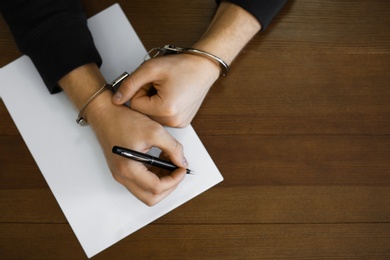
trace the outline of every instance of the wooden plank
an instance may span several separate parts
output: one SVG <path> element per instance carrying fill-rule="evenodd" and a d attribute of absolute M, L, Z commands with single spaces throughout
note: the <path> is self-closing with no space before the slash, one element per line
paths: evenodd
<path fill-rule="evenodd" d="M 155 259 L 287 259 L 302 259 L 322 257 L 326 259 L 337 258 L 349 258 L 354 259 L 372 257 L 376 259 L 384 259 L 389 256 L 390 250 L 388 246 L 390 229 L 388 224 L 356 225 L 336 225 L 332 226 L 324 225 L 280 225 L 214 225 L 178 226 L 150 226 L 140 232 L 135 239 L 140 239 L 134 246 L 128 245 L 127 240 L 134 241 L 131 236 L 118 246 L 130 249 L 129 255 L 137 257 L 141 259 L 149 256 Z M 107 249 L 107 254 L 103 253 L 100 257 L 113 256 L 117 253 L 113 249 L 112 254 Z M 146 245 L 143 241 L 154 236 L 153 243 Z M 157 236 L 155 232 L 161 232 Z"/>
<path fill-rule="evenodd" d="M 225 183 L 231 186 L 278 185 L 390 185 L 390 136 L 385 135 L 371 136 L 330 135 L 324 136 L 320 135 L 264 136 L 260 135 L 246 136 L 231 136 L 227 135 L 217 136 L 206 136 L 200 135 L 200 137 L 225 178 Z"/>
<path fill-rule="evenodd" d="M 8 224 L 0 223 L 0 258 L 5 259 L 87 259 L 76 237 L 68 224 Z"/>
<path fill-rule="evenodd" d="M 290 1 L 274 20 L 274 21 L 265 33 L 267 39 L 261 42 L 261 47 L 268 50 L 277 51 L 278 49 L 289 50 L 292 52 L 302 50 L 310 50 L 312 46 L 322 48 L 333 52 L 337 51 L 342 52 L 368 52 L 366 51 L 378 52 L 389 51 L 389 34 L 385 27 L 389 24 L 390 10 L 390 3 L 385 0 L 379 0 L 374 2 L 364 1 L 357 1 L 353 6 L 347 1 L 321 1 L 299 0 L 297 1 Z"/>
<path fill-rule="evenodd" d="M 47 184 L 26 145 L 20 135 L 0 135 L 0 189 L 17 189 L 48 188 Z"/>
<path fill-rule="evenodd" d="M 304 223 L 350 223 L 365 222 L 370 223 L 390 221 L 390 187 L 343 187 L 321 186 L 261 186 L 249 185 L 237 187 L 227 187 L 223 184 L 203 194 L 162 218 L 158 223 L 231 223 Z"/>
<path fill-rule="evenodd" d="M 0 96 L 0 116 L 1 120 L 0 129 L 0 136 L 19 135 L 20 135 L 8 111 L 5 106 L 4 102 L 3 101 Z"/>
<path fill-rule="evenodd" d="M 338 224 L 334 225 L 320 224 L 312 225 L 308 224 L 248 225 L 149 225 L 97 255 L 94 259 L 320 259 L 387 259 L 390 255 L 390 224 L 377 223 L 379 224 Z M 59 224 L 25 224 L 21 225 L 9 224 L 0 224 L 0 250 L 2 258 L 27 259 L 84 259 L 85 256 L 68 226 Z"/>
<path fill-rule="evenodd" d="M 373 55 L 369 57 L 361 55 L 349 55 L 321 54 L 314 52 L 308 54 L 302 53 L 289 54 L 282 52 L 277 54 L 271 53 L 252 56 L 260 56 L 267 61 L 256 64 L 255 60 L 248 58 L 239 63 L 228 79 L 222 79 L 214 85 L 204 102 L 193 124 L 203 134 L 265 134 L 269 135 L 284 134 L 288 135 L 297 134 L 390 134 L 390 89 L 388 85 L 390 78 L 390 55 Z M 369 69 L 365 67 L 358 60 L 373 60 Z M 258 73 L 262 73 L 262 77 L 252 77 Z M 283 72 L 277 67 L 284 66 Z M 300 62 L 296 64 L 298 58 Z"/>
<path fill-rule="evenodd" d="M 21 189 L 15 190 L 0 190 L 0 209 L 4 209 L 0 211 L 0 222 L 17 223 L 67 223 L 67 222 L 54 196 L 48 187 L 45 189 L 37 189 L 25 190 Z"/>
<path fill-rule="evenodd" d="M 261 186 L 229 187 L 224 182 L 218 186 L 195 198 L 155 222 L 162 224 L 184 224 L 188 223 L 197 224 L 205 224 L 210 223 L 219 224 L 282 223 L 327 223 L 390 222 L 390 187 L 354 187 L 310 186 Z M 34 190 L 0 190 L 0 208 L 5 210 L 0 211 L 0 222 L 15 223 L 65 223 L 66 221 L 51 192 L 47 189 Z"/>

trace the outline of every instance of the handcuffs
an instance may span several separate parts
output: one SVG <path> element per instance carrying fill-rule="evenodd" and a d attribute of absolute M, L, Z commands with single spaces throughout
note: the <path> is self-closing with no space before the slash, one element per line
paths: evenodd
<path fill-rule="evenodd" d="M 221 70 L 221 76 L 226 76 L 229 70 L 229 65 L 220 58 L 210 53 L 200 50 L 193 48 L 186 48 L 178 47 L 171 45 L 165 45 L 164 47 L 160 47 L 154 48 L 149 51 L 145 57 L 145 60 L 147 60 L 149 55 L 151 57 L 149 58 L 154 58 L 160 55 L 162 56 L 174 54 L 178 54 L 182 53 L 195 55 L 204 57 L 218 64 Z"/>
<path fill-rule="evenodd" d="M 171 45 L 166 45 L 163 47 L 159 47 L 151 49 L 147 54 L 144 59 L 144 61 L 154 58 L 160 55 L 162 56 L 182 53 L 186 54 L 190 54 L 199 56 L 204 57 L 218 64 L 221 70 L 220 76 L 226 76 L 229 70 L 228 64 L 218 57 L 210 53 L 200 50 L 193 48 L 186 48 L 178 47 Z M 80 111 L 76 120 L 77 124 L 84 126 L 89 125 L 84 115 L 85 110 L 91 101 L 104 91 L 108 89 L 114 93 L 116 92 L 123 80 L 129 76 L 129 73 L 125 72 L 118 77 L 110 84 L 107 83 L 91 96 L 80 110 Z"/>

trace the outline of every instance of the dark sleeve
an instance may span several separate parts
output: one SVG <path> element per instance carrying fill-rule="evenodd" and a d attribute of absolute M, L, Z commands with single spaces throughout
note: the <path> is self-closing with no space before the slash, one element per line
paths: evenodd
<path fill-rule="evenodd" d="M 257 18 L 261 25 L 261 30 L 264 31 L 268 26 L 272 20 L 274 16 L 278 13 L 288 0 L 225 0 L 241 7 L 250 13 Z M 217 0 L 218 5 L 222 0 Z"/>
<path fill-rule="evenodd" d="M 90 32 L 87 26 L 86 18 L 83 9 L 79 0 L 0 0 L 0 10 L 5 20 L 8 24 L 18 47 L 22 53 L 28 55 L 31 59 L 51 93 L 59 92 L 60 89 L 57 84 L 58 80 L 74 69 L 82 65 L 95 62 L 100 66 L 102 62 L 101 58 L 95 46 Z"/>

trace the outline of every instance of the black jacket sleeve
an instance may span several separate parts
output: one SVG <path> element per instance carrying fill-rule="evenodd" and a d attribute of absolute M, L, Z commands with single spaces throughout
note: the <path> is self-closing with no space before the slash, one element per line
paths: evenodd
<path fill-rule="evenodd" d="M 28 55 L 31 59 L 51 93 L 61 91 L 57 84 L 58 80 L 74 69 L 82 65 L 95 62 L 100 66 L 102 62 L 101 58 L 94 44 L 92 37 L 88 28 L 85 15 L 83 9 L 79 0 L 0 0 L 0 10 L 5 20 L 8 24 L 18 47 L 22 53 Z"/>
<path fill-rule="evenodd" d="M 268 26 L 274 17 L 281 9 L 285 4 L 288 0 L 225 0 L 241 7 L 253 15 L 260 22 L 261 26 L 261 30 L 264 31 Z M 218 5 L 222 0 L 217 0 Z"/>
<path fill-rule="evenodd" d="M 93 62 L 97 63 L 99 67 L 102 62 L 101 58 L 94 44 L 92 37 L 88 28 L 85 15 L 83 9 L 79 0 L 0 0 L 0 10 L 4 18 L 8 24 L 18 47 L 22 53 L 30 57 L 48 88 L 51 93 L 55 93 L 61 90 L 57 84 L 58 80 L 74 69 L 82 65 Z M 287 1 L 288 0 L 227 0 L 240 6 L 252 14 L 258 19 L 262 26 L 263 31 Z M 218 3 L 222 0 L 217 0 Z"/>

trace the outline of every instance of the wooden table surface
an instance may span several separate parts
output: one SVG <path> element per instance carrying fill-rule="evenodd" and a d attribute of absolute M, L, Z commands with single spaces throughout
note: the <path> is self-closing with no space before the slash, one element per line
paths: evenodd
<path fill-rule="evenodd" d="M 288 3 L 275 19 L 267 31 L 256 36 L 235 61 L 228 77 L 220 79 L 213 87 L 192 124 L 225 178 L 222 183 L 100 253 L 93 259 L 390 259 L 390 0 L 327 1 L 323 0 L 295 0 Z M 83 251 L 2 102 L 0 104 L 0 259 L 86 259 Z M 181 1 L 137 1 L 118 1 L 147 49 L 170 43 L 179 46 L 191 46 L 201 35 L 207 26 L 215 10 L 215 2 L 207 0 Z M 0 67 L 21 56 L 17 50 L 4 21 L 0 18 Z M 89 17 L 110 6 L 115 1 L 84 0 L 86 11 Z"/>

